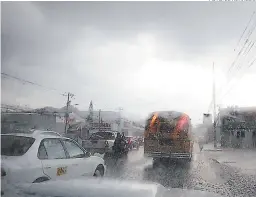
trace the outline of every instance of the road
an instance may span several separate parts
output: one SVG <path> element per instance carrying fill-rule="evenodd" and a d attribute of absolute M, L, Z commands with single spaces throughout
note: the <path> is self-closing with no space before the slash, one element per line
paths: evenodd
<path fill-rule="evenodd" d="M 198 144 L 195 144 L 194 149 L 194 154 L 192 162 L 189 164 L 182 162 L 174 162 L 166 164 L 153 165 L 152 158 L 145 158 L 143 154 L 143 146 L 138 150 L 134 150 L 129 153 L 127 158 L 118 159 L 117 161 L 106 157 L 107 170 L 106 176 L 111 178 L 150 181 L 157 182 L 169 188 L 179 188 L 194 189 L 212 192 L 220 194 L 224 196 L 241 196 L 256 197 L 256 177 L 251 177 L 241 173 L 237 170 L 225 165 L 216 162 L 209 157 L 206 152 L 199 150 Z"/>

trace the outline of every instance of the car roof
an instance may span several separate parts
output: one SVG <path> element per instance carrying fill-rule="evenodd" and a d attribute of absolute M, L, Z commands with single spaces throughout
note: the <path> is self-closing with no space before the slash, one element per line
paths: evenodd
<path fill-rule="evenodd" d="M 67 138 L 62 136 L 58 133 L 53 131 L 43 130 L 30 130 L 32 131 L 24 132 L 18 132 L 14 133 L 0 134 L 3 135 L 13 135 L 18 136 L 29 137 L 37 139 L 50 138 Z M 56 135 L 51 135 L 54 134 Z M 68 137 L 67 139 L 69 139 Z"/>
<path fill-rule="evenodd" d="M 143 197 L 145 196 L 150 197 L 163 196 L 161 194 L 167 190 L 161 185 L 156 183 L 143 183 L 136 181 L 127 181 L 113 180 L 102 178 L 103 179 L 83 178 L 78 178 L 80 179 L 67 180 L 49 181 L 38 184 L 33 184 L 30 186 L 28 191 L 33 193 L 40 194 L 46 196 L 63 196 L 61 197 L 73 196 L 82 197 L 86 192 L 86 197 L 94 197 L 98 196 L 107 197 L 131 197 L 129 196 Z"/>

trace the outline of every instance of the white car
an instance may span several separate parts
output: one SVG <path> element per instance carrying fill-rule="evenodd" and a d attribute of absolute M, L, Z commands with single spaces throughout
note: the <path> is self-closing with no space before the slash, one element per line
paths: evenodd
<path fill-rule="evenodd" d="M 102 158 L 95 156 L 91 156 L 90 153 L 85 151 L 78 143 L 71 139 L 57 135 L 50 131 L 42 132 L 35 131 L 34 133 L 30 134 L 21 133 L 11 134 L 1 134 L 1 149 L 2 169 L 5 173 L 4 180 L 10 183 L 25 182 L 33 183 L 51 180 L 67 179 L 76 178 L 82 176 L 104 176 L 106 169 L 106 167 Z"/>

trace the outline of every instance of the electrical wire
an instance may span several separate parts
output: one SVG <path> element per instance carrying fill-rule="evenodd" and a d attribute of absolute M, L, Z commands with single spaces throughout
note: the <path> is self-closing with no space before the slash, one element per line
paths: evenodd
<path fill-rule="evenodd" d="M 26 80 L 15 76 L 13 76 L 9 74 L 2 72 L 1 71 L 1 75 L 6 79 L 9 78 L 14 79 L 23 83 L 29 84 L 32 85 L 43 88 L 47 90 L 58 92 L 58 94 L 62 95 L 63 96 L 67 96 L 67 94 L 65 93 L 60 93 L 57 89 L 53 88 L 50 88 L 37 83 Z"/>
<path fill-rule="evenodd" d="M 251 22 L 251 20 L 252 20 L 255 13 L 255 11 L 254 11 L 251 16 L 249 21 L 246 26 L 243 32 L 238 41 L 236 49 L 240 43 L 240 42 L 246 31 L 248 27 Z M 234 51 L 236 50 L 235 48 Z"/>
<path fill-rule="evenodd" d="M 227 72 L 227 76 L 229 74 L 234 67 L 236 63 L 241 55 L 244 49 L 246 50 L 248 48 L 245 48 L 247 43 L 249 43 L 250 39 L 250 38 L 256 27 L 256 22 L 255 22 L 252 27 L 248 32 L 247 37 L 246 35 L 245 41 L 242 47 L 239 51 L 236 57 L 235 56 L 235 60 L 232 63 Z M 250 19 L 243 32 L 238 42 L 238 44 L 239 44 L 246 31 L 251 23 L 252 20 L 255 13 L 255 11 L 254 11 L 251 17 L 250 18 Z M 239 46 L 235 47 L 238 48 L 238 47 Z M 233 50 L 236 51 L 236 49 Z"/>
<path fill-rule="evenodd" d="M 229 88 L 229 89 L 222 97 L 220 101 L 221 102 L 225 96 L 229 93 L 230 93 L 230 92 L 238 83 L 243 77 L 246 72 L 246 71 L 242 73 L 242 76 L 241 74 L 237 81 L 238 82 L 234 84 L 236 85 L 231 86 L 231 88 Z M 256 58 L 253 58 L 255 59 L 251 61 L 251 63 L 246 67 L 249 68 L 254 65 L 254 64 L 256 60 Z"/>
<path fill-rule="evenodd" d="M 233 72 L 235 67 L 235 66 L 241 55 L 242 53 L 244 56 L 248 56 L 249 53 L 253 47 L 255 43 L 255 39 L 254 41 L 249 41 L 250 37 L 254 31 L 256 27 L 256 21 L 255 23 L 252 27 L 248 32 L 244 43 L 242 47 L 239 51 L 235 58 L 235 59 L 232 63 L 227 72 L 227 74 L 228 76 L 231 72 L 233 68 Z M 239 45 L 241 41 L 252 21 L 255 14 L 255 11 L 254 11 L 251 16 L 248 23 L 247 24 L 238 41 L 237 44 L 236 48 L 233 50 L 235 51 L 237 50 Z M 211 100 L 211 101 L 208 108 L 208 114 L 213 104 L 213 100 Z M 252 66 L 254 64 L 255 60 L 249 64 L 248 68 Z M 234 75 L 234 71 L 230 78 L 229 76 L 228 84 L 232 79 L 232 75 Z M 242 67 L 238 65 L 236 70 L 239 71 Z M 224 90 L 223 89 L 223 87 L 222 87 L 220 91 Z M 230 91 L 231 90 L 227 91 L 230 92 Z M 222 97 L 221 101 L 223 99 Z M 225 95 L 227 94 L 226 92 Z M 248 46 L 247 44 L 248 42 Z"/>

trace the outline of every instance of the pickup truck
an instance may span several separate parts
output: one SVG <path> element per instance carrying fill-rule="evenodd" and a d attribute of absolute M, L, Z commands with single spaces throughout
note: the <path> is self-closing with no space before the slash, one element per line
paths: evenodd
<path fill-rule="evenodd" d="M 99 154 L 108 153 L 112 153 L 113 150 L 112 149 L 117 133 L 118 132 L 106 131 L 98 131 L 100 132 L 93 133 L 89 139 L 87 140 L 83 140 L 82 145 L 86 150 L 92 153 L 101 153 Z"/>

